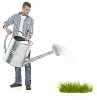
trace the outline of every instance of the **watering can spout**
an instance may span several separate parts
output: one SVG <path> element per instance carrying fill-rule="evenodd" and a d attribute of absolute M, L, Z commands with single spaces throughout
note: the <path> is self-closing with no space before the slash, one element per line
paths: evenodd
<path fill-rule="evenodd" d="M 52 52 L 54 51 L 49 51 L 49 52 L 42 54 L 32 58 L 26 58 L 24 61 L 23 65 L 27 65 L 25 64 L 33 62 L 39 59 L 49 55 L 54 53 Z"/>
<path fill-rule="evenodd" d="M 50 51 L 46 53 L 40 55 L 32 58 L 26 58 L 24 61 L 23 65 L 27 65 L 25 64 L 30 63 L 44 57 L 54 53 L 56 56 L 60 56 L 60 54 L 61 54 L 59 45 L 55 44 L 53 44 L 52 47 L 52 51 Z"/>

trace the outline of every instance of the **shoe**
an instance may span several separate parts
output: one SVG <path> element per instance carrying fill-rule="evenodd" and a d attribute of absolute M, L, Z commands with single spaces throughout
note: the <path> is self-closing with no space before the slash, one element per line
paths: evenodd
<path fill-rule="evenodd" d="M 23 85 L 15 82 L 9 86 L 12 87 L 18 87 Z"/>
<path fill-rule="evenodd" d="M 26 90 L 31 90 L 31 85 L 29 84 L 26 85 Z"/>

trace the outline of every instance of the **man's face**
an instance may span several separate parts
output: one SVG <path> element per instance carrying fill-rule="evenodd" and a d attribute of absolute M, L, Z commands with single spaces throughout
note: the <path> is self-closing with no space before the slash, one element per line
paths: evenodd
<path fill-rule="evenodd" d="M 30 7 L 26 6 L 24 7 L 22 7 L 22 11 L 23 15 L 27 16 L 29 13 L 31 9 Z"/>

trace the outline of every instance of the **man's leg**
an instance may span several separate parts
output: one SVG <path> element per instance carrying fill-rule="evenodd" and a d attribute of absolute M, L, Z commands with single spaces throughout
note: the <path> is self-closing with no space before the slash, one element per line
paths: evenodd
<path fill-rule="evenodd" d="M 21 67 L 15 67 L 15 82 L 14 83 L 9 86 L 11 87 L 15 87 L 22 86 L 21 81 Z"/>
<path fill-rule="evenodd" d="M 26 88 L 27 90 L 31 90 L 31 63 L 29 63 L 25 65 L 25 82 Z M 29 52 L 28 58 L 30 58 L 30 54 Z"/>
<path fill-rule="evenodd" d="M 15 82 L 21 84 L 21 67 L 15 67 Z"/>

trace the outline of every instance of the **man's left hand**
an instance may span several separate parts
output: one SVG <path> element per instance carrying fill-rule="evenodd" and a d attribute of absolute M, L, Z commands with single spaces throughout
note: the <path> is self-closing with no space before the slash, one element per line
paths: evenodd
<path fill-rule="evenodd" d="M 30 36 L 26 36 L 25 39 L 25 41 L 29 41 L 31 37 Z"/>

